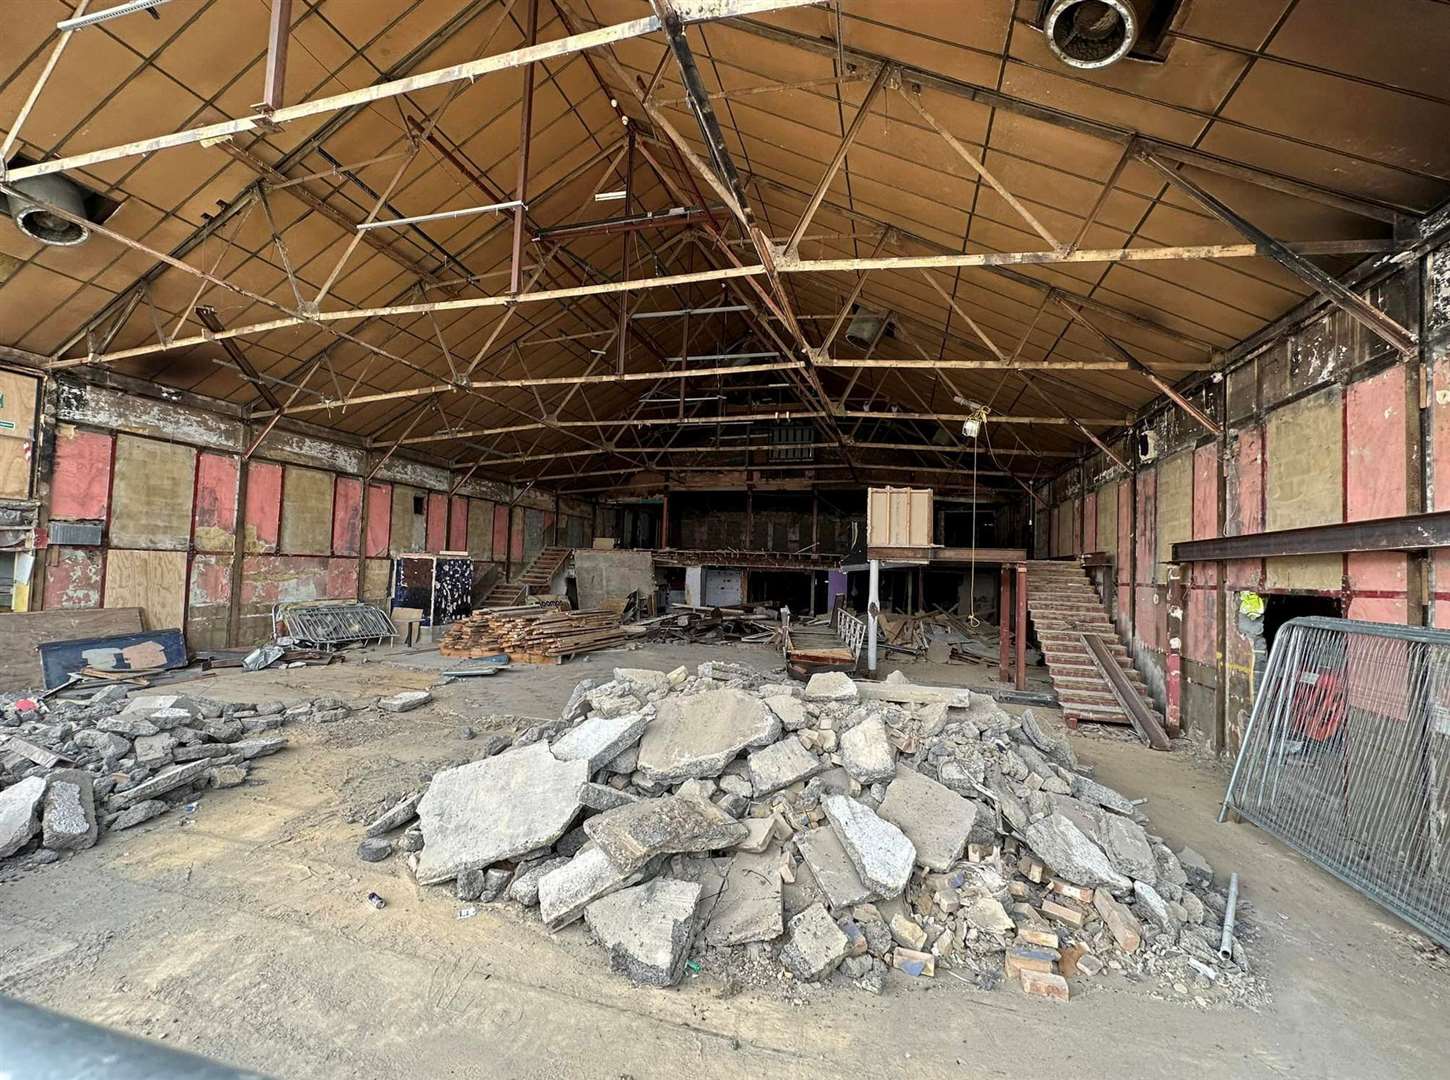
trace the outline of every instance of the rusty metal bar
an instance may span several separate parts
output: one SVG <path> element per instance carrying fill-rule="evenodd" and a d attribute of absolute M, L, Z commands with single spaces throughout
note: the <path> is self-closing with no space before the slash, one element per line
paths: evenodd
<path fill-rule="evenodd" d="M 1136 690 L 1097 634 L 1080 634 L 1085 646 L 1118 702 L 1140 737 L 1155 750 L 1166 751 L 1171 750 L 1171 742 L 1156 718 L 1139 696 Z"/>
<path fill-rule="evenodd" d="M 514 221 L 510 276 L 510 294 L 517 295 L 521 290 L 528 174 L 531 144 L 534 88 L 534 63 L 524 63 L 523 69 L 522 93 L 520 111 L 520 143 L 516 175 Z M 528 0 L 528 13 L 526 21 L 525 45 L 531 47 L 537 42 L 538 22 L 538 0 Z"/>
<path fill-rule="evenodd" d="M 264 113 L 270 113 L 282 107 L 284 98 L 288 48 L 290 35 L 292 0 L 271 0 L 270 22 L 263 99 L 256 109 Z"/>

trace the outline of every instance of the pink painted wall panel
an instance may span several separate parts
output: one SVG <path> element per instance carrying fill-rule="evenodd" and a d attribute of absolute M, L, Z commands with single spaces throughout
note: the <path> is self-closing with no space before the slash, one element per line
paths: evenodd
<path fill-rule="evenodd" d="M 1185 612 L 1183 654 L 1187 659 L 1209 665 L 1216 664 L 1217 640 L 1217 593 L 1206 589 L 1196 589 L 1188 594 Z"/>
<path fill-rule="evenodd" d="M 1070 526 L 1070 547 L 1067 554 L 1080 554 L 1083 550 L 1081 503 L 1081 499 L 1072 499 L 1069 504 Z"/>
<path fill-rule="evenodd" d="M 378 558 L 387 557 L 389 553 L 392 489 L 390 484 L 369 484 L 366 511 L 367 516 L 365 554 L 370 558 Z"/>
<path fill-rule="evenodd" d="M 357 556 L 359 552 L 359 543 L 361 527 L 363 481 L 357 478 L 338 476 L 334 486 L 332 551 L 336 556 Z"/>
<path fill-rule="evenodd" d="M 1136 512 L 1138 531 L 1135 555 L 1136 581 L 1141 585 L 1155 580 L 1155 563 L 1157 547 L 1156 524 L 1156 484 L 1158 475 L 1156 468 L 1138 474 L 1136 497 L 1137 501 Z"/>
<path fill-rule="evenodd" d="M 1346 520 L 1354 521 L 1405 514 L 1407 505 L 1407 442 L 1405 370 L 1401 365 L 1350 385 L 1346 400 Z"/>
<path fill-rule="evenodd" d="M 66 520 L 104 520 L 107 516 L 114 440 L 110 435 L 85 431 L 62 425 L 57 433 L 51 492 L 51 517 Z"/>
<path fill-rule="evenodd" d="M 1083 497 L 1083 525 L 1082 552 L 1097 552 L 1097 506 L 1098 494 L 1096 490 Z"/>
<path fill-rule="evenodd" d="M 1348 606 L 1347 617 L 1351 619 L 1402 625 L 1406 625 L 1408 618 L 1407 597 L 1352 596 Z"/>
<path fill-rule="evenodd" d="M 334 558 L 327 560 L 326 577 L 327 596 L 331 599 L 352 598 L 358 596 L 358 564 L 356 558 Z"/>
<path fill-rule="evenodd" d="M 1160 603 L 1155 603 L 1155 587 L 1151 585 L 1139 585 L 1136 590 L 1136 602 L 1134 632 L 1134 640 L 1151 649 L 1161 650 L 1161 635 L 1159 631 L 1160 615 L 1164 606 Z"/>
<path fill-rule="evenodd" d="M 254 553 L 271 553 L 277 551 L 279 539 L 283 468 L 278 464 L 254 461 L 249 463 L 245 516 L 245 550 Z"/>
<path fill-rule="evenodd" d="M 1430 553 L 1433 578 L 1435 585 L 1432 607 L 1432 622 L 1437 628 L 1450 629 L 1450 549 L 1437 549 Z"/>
<path fill-rule="evenodd" d="M 228 604 L 231 592 L 231 559 L 229 555 L 213 554 L 197 554 L 192 562 L 189 604 L 191 608 L 198 608 Z"/>
<path fill-rule="evenodd" d="M 444 550 L 446 543 L 446 534 L 447 496 L 440 493 L 429 493 L 427 499 L 426 524 L 426 551 L 435 552 Z"/>
<path fill-rule="evenodd" d="M 46 554 L 44 605 L 46 609 L 69 608 L 97 608 L 101 606 L 104 558 L 103 548 L 69 548 L 51 547 Z"/>
<path fill-rule="evenodd" d="M 464 496 L 453 496 L 450 502 L 448 524 L 448 549 L 456 551 L 468 551 L 467 527 L 468 523 L 468 499 Z"/>
<path fill-rule="evenodd" d="M 509 549 L 509 506 L 500 503 L 494 505 L 493 538 L 493 557 L 495 561 L 503 562 Z"/>
<path fill-rule="evenodd" d="M 197 551 L 230 552 L 235 544 L 238 486 L 240 465 L 238 457 L 202 452 L 197 458 L 196 495 L 194 514 L 193 541 Z"/>
<path fill-rule="evenodd" d="M 1440 362 L 1434 366 L 1432 377 L 1432 450 L 1434 465 L 1431 492 L 1431 510 L 1442 510 L 1450 507 L 1450 468 L 1442 467 L 1443 463 L 1450 462 L 1450 363 Z M 1446 579 L 1438 578 L 1443 585 Z"/>
<path fill-rule="evenodd" d="M 514 512 L 509 545 L 511 565 L 515 568 L 519 568 L 524 564 L 525 556 L 525 542 L 527 513 L 523 510 Z"/>
<path fill-rule="evenodd" d="M 1116 609 L 1120 629 L 1126 631 L 1133 617 L 1133 601 L 1131 585 L 1131 574 L 1132 542 L 1131 537 L 1132 503 L 1131 477 L 1116 484 L 1117 498 L 1117 545 L 1114 557 L 1114 564 L 1118 587 Z"/>

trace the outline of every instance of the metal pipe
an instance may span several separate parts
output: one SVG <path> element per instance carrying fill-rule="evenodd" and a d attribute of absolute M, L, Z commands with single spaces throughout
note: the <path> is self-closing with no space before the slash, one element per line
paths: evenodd
<path fill-rule="evenodd" d="M 1219 955 L 1224 960 L 1232 960 L 1235 920 L 1239 881 L 1237 872 L 1231 874 L 1228 895 L 1223 922 L 1223 929 L 1219 949 Z"/>
<path fill-rule="evenodd" d="M 747 353 L 732 353 L 706 354 L 686 356 L 672 356 L 664 358 L 667 362 L 676 363 L 688 361 L 713 361 L 736 360 L 773 359 L 780 356 L 780 352 L 751 352 Z"/>
<path fill-rule="evenodd" d="M 877 641 L 878 632 L 877 623 L 879 612 L 879 560 L 872 559 L 869 563 L 869 577 L 867 623 L 868 671 L 874 675 L 877 670 L 877 660 L 878 656 Z"/>
<path fill-rule="evenodd" d="M 511 200 L 504 202 L 463 209 L 433 213 L 409 217 L 366 222 L 356 225 L 357 231 L 365 231 L 378 228 L 406 225 L 453 218 L 488 212 L 496 212 L 518 208 L 525 208 L 524 203 L 519 200 Z"/>

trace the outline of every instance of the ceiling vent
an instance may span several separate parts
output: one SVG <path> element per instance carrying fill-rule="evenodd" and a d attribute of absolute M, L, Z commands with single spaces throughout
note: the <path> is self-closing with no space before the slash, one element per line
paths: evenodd
<path fill-rule="evenodd" d="M 53 207 L 97 225 L 102 224 L 117 211 L 119 203 L 89 190 L 60 174 L 48 174 L 10 181 L 9 186 L 15 192 L 6 196 L 5 208 L 21 232 L 35 240 L 48 245 L 75 246 L 85 243 L 92 233 L 87 226 L 66 219 L 48 209 Z M 10 170 L 36 164 L 24 155 L 17 155 L 7 163 Z"/>
<path fill-rule="evenodd" d="M 868 351 L 874 347 L 880 338 L 894 336 L 894 330 L 888 313 L 875 312 L 857 305 L 852 309 L 852 316 L 845 332 L 846 340 L 863 351 Z"/>
<path fill-rule="evenodd" d="M 1145 464 L 1156 460 L 1159 455 L 1159 443 L 1157 435 L 1148 429 L 1139 433 L 1137 439 L 1138 460 Z"/>
<path fill-rule="evenodd" d="M 1165 59 L 1169 28 L 1176 21 L 1185 5 L 1184 0 L 1043 0 L 1038 25 L 1044 34 L 1051 50 L 1063 63 L 1071 67 L 1088 70 L 1105 68 L 1125 59 L 1159 62 Z"/>

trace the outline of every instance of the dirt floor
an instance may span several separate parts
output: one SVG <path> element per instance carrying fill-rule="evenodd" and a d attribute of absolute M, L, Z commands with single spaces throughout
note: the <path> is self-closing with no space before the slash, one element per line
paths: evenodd
<path fill-rule="evenodd" d="M 579 924 L 553 937 L 510 905 L 488 906 L 464 921 L 449 888 L 417 888 L 398 859 L 374 865 L 356 859 L 360 815 L 444 765 L 470 759 L 459 723 L 485 730 L 515 717 L 554 717 L 577 679 L 619 665 L 662 668 L 719 657 L 777 669 L 780 657 L 761 647 L 661 647 L 605 653 L 557 667 L 517 668 L 494 677 L 436 687 L 434 706 L 384 719 L 291 727 L 292 747 L 258 763 L 245 787 L 208 793 L 195 808 L 104 839 L 98 847 L 0 886 L 0 992 L 260 1071 L 284 1077 L 648 1077 L 709 1076 L 916 1077 L 1445 1077 L 1450 961 L 1387 914 L 1250 826 L 1214 823 L 1227 773 L 1191 753 L 1156 754 L 1122 738 L 1078 736 L 1074 747 L 1101 780 L 1146 803 L 1154 831 L 1240 873 L 1252 963 L 1266 976 L 1272 997 L 1258 1009 L 1206 1010 L 1171 989 L 1116 978 L 1079 981 L 1068 1005 L 1026 998 L 1010 987 L 984 993 L 941 973 L 932 981 L 893 974 L 881 998 L 853 989 L 728 984 L 706 973 L 675 990 L 636 989 L 614 974 Z M 236 702 L 355 697 L 435 684 L 447 660 L 423 652 L 320 668 L 211 677 L 185 686 L 188 692 Z M 904 669 L 916 682 L 979 682 L 987 668 L 919 664 Z M 371 889 L 388 900 L 378 911 L 364 899 Z"/>

